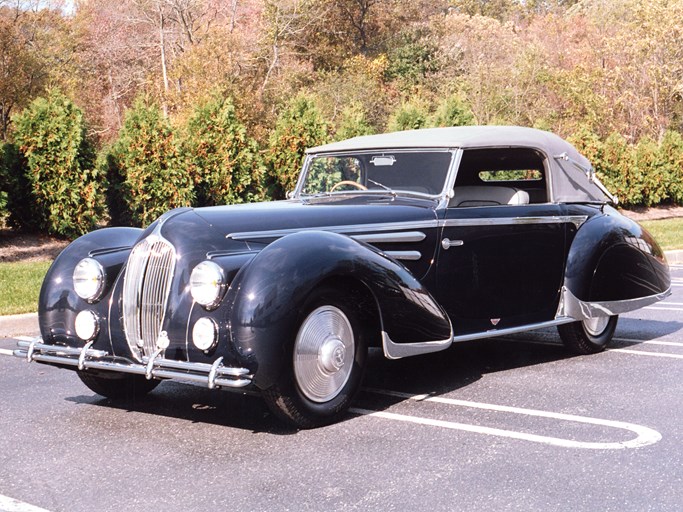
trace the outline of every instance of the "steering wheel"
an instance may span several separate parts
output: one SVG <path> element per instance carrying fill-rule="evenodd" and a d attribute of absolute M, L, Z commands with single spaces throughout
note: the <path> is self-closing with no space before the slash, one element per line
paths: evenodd
<path fill-rule="evenodd" d="M 330 193 L 331 192 L 335 191 L 338 187 L 345 185 L 350 185 L 355 187 L 361 190 L 368 190 L 367 187 L 361 184 L 351 180 L 345 180 L 337 183 L 330 189 Z"/>

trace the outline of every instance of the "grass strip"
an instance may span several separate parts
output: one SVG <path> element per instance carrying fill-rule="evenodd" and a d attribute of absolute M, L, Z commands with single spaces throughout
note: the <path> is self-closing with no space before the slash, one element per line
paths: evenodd
<path fill-rule="evenodd" d="M 641 221 L 640 224 L 651 233 L 660 245 L 663 250 L 668 250 L 683 249 L 683 217 L 657 220 Z"/>
<path fill-rule="evenodd" d="M 0 263 L 0 315 L 6 315 L 33 312 L 37 311 L 39 291 L 44 277 L 51 263 L 50 261 L 36 261 L 34 262 L 22 262 Z"/>

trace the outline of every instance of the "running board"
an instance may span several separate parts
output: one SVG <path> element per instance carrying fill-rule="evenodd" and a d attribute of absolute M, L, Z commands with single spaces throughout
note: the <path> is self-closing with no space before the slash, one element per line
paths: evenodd
<path fill-rule="evenodd" d="M 487 331 L 464 335 L 454 336 L 452 342 L 455 343 L 502 336 L 545 328 L 554 327 L 564 324 L 576 321 L 574 318 L 566 317 L 562 317 L 551 321 L 525 325 L 521 326 L 503 329 L 494 329 Z"/>

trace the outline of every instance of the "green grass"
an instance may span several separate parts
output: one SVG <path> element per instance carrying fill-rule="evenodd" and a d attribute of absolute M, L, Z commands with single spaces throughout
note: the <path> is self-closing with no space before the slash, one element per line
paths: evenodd
<path fill-rule="evenodd" d="M 0 263 L 0 315 L 18 314 L 37 311 L 38 296 L 43 279 L 51 263 L 50 261 L 39 261 L 35 262 L 22 262 Z"/>
<path fill-rule="evenodd" d="M 650 232 L 661 246 L 663 250 L 683 249 L 683 218 L 678 218 L 644 221 L 639 223 Z"/>

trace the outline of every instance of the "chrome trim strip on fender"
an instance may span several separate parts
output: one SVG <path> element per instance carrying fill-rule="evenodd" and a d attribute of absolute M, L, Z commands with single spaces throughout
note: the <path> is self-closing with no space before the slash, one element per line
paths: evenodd
<path fill-rule="evenodd" d="M 426 238 L 426 234 L 418 231 L 413 231 L 411 232 L 389 233 L 361 234 L 362 235 L 353 235 L 350 237 L 356 240 L 370 244 L 375 243 L 397 243 L 420 242 Z"/>
<path fill-rule="evenodd" d="M 411 343 L 403 343 L 399 344 L 392 341 L 388 334 L 382 330 L 382 344 L 385 357 L 393 360 L 413 356 L 435 352 L 447 349 L 451 344 L 453 340 L 452 336 L 446 340 Z"/>
<path fill-rule="evenodd" d="M 419 251 L 384 251 L 384 254 L 397 260 L 416 261 L 421 259 L 422 255 Z"/>
<path fill-rule="evenodd" d="M 563 286 L 561 298 L 557 313 L 557 317 L 569 317 L 580 321 L 603 316 L 611 316 L 620 314 L 639 309 L 662 300 L 669 296 L 672 292 L 670 286 L 666 291 L 661 293 L 639 298 L 613 301 L 582 301 L 575 296 L 566 286 Z"/>
<path fill-rule="evenodd" d="M 230 238 L 234 240 L 252 240 L 278 238 L 291 234 L 308 231 L 322 231 L 333 232 L 343 234 L 372 232 L 391 231 L 437 228 L 439 224 L 436 220 L 426 220 L 428 221 L 382 223 L 370 224 L 346 225 L 312 227 L 262 231 L 242 232 L 227 233 L 226 238 Z"/>
<path fill-rule="evenodd" d="M 529 217 L 516 217 L 484 218 L 448 219 L 440 222 L 439 224 L 444 227 L 475 226 L 525 225 L 534 224 L 552 224 L 573 223 L 578 229 L 588 218 L 588 216 L 531 216 Z"/>
<path fill-rule="evenodd" d="M 105 351 L 89 349 L 87 347 L 77 348 L 43 344 L 41 338 L 37 338 L 32 341 L 18 341 L 18 349 L 14 351 L 14 356 L 26 359 L 30 362 L 35 361 L 62 365 L 75 366 L 80 370 L 93 369 L 143 375 L 148 378 L 171 379 L 205 385 L 210 389 L 218 387 L 239 388 L 247 386 L 252 382 L 250 372 L 247 368 L 227 367 L 222 365 L 222 358 L 217 359 L 213 364 L 186 362 L 166 359 L 159 357 L 160 353 L 151 358 L 143 357 L 143 364 L 136 363 L 123 358 L 112 357 Z"/>

